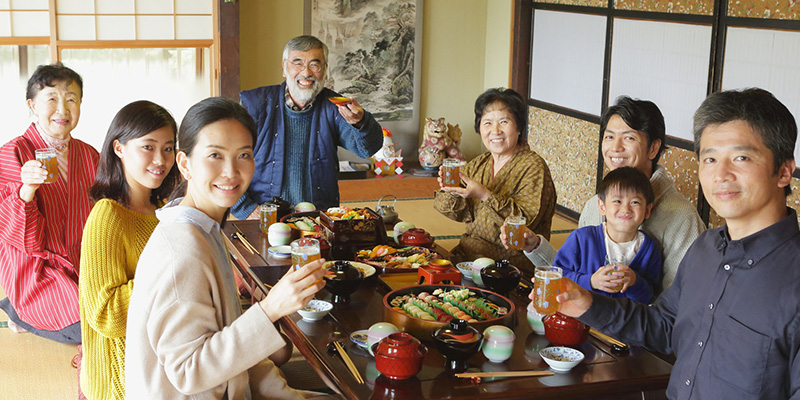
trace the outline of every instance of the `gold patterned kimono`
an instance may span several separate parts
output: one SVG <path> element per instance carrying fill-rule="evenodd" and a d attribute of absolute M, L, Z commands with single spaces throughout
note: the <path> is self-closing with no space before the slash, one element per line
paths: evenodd
<path fill-rule="evenodd" d="M 524 147 L 514 155 L 494 177 L 493 174 L 493 159 L 490 151 L 482 154 L 469 162 L 461 169 L 461 173 L 480 183 L 492 193 L 485 202 L 475 198 L 466 199 L 440 190 L 435 193 L 434 208 L 452 220 L 466 222 L 466 229 L 458 244 L 452 251 L 454 255 L 454 262 L 471 261 L 479 257 L 488 257 L 495 260 L 507 259 L 515 266 L 522 270 L 533 271 L 533 265 L 520 250 L 506 250 L 499 239 L 500 229 L 506 218 L 511 215 L 524 216 L 528 222 L 527 226 L 532 231 L 549 239 L 557 196 L 547 163 L 538 154 Z"/>

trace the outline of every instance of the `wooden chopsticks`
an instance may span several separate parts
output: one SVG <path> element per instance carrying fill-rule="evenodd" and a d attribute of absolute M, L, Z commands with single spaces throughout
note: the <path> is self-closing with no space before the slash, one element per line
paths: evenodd
<path fill-rule="evenodd" d="M 627 344 L 624 343 L 593 328 L 590 329 L 589 333 L 593 336 L 609 344 L 618 346 L 618 347 L 623 349 L 627 347 Z"/>
<path fill-rule="evenodd" d="M 364 381 L 360 374 L 347 353 L 345 351 L 342 345 L 337 341 L 333 341 L 335 347 L 340 356 L 348 368 L 350 372 L 354 377 L 359 384 L 363 384 Z"/>
<path fill-rule="evenodd" d="M 247 249 L 249 251 L 253 254 L 259 253 L 260 254 L 258 250 L 251 244 L 239 227 L 234 224 L 233 227 L 237 230 L 238 234 L 237 236 Z"/>
<path fill-rule="evenodd" d="M 495 372 L 487 372 L 465 373 L 459 373 L 455 374 L 456 377 L 463 378 L 471 378 L 469 379 L 478 378 L 501 377 L 520 377 L 543 376 L 549 376 L 554 375 L 554 372 L 547 370 L 530 370 L 528 371 L 517 371 Z"/>

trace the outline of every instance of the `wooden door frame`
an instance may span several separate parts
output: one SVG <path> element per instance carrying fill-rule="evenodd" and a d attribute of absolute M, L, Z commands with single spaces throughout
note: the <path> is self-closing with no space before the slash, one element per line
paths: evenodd
<path fill-rule="evenodd" d="M 238 101 L 240 89 L 240 58 L 239 37 L 240 33 L 239 16 L 239 2 L 235 0 L 217 0 L 218 14 L 218 21 L 219 47 L 217 52 L 218 68 L 218 95 Z"/>

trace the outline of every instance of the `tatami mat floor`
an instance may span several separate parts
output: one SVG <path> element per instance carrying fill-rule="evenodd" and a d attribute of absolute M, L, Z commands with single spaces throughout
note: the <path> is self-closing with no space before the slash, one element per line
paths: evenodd
<path fill-rule="evenodd" d="M 78 383 L 77 370 L 71 367 L 70 363 L 73 356 L 77 353 L 76 346 L 61 344 L 26 333 L 18 334 L 11 332 L 7 327 L 7 316 L 0 310 L 0 349 L 3 353 L 0 363 L 0 399 L 28 400 L 73 399 L 77 397 Z M 443 248 L 451 249 L 458 243 L 458 239 L 464 229 L 464 225 L 444 217 L 432 208 L 433 199 L 429 198 L 400 198 L 394 207 L 401 218 L 429 231 Z M 290 383 L 295 387 L 309 389 L 319 389 L 321 383 L 299 353 L 295 352 L 291 361 L 283 369 Z M 553 221 L 551 242 L 558 248 L 577 225 L 568 220 L 557 216 Z M 375 208 L 377 199 L 371 200 L 343 202 L 345 206 Z M 6 297 L 0 287 L 0 298 Z M 392 182 L 387 178 L 383 184 Z"/>
<path fill-rule="evenodd" d="M 71 366 L 71 360 L 77 352 L 77 346 L 62 344 L 27 333 L 15 334 L 7 328 L 8 316 L 0 310 L 0 350 L 2 354 L 0 358 L 0 398 L 5 399 L 24 400 L 77 399 L 78 391 L 78 379 L 77 370 Z M 0 298 L 5 298 L 5 294 L 0 287 Z"/>

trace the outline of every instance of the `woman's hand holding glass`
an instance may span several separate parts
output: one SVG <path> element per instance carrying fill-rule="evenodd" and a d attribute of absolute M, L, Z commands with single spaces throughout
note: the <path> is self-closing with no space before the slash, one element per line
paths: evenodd
<path fill-rule="evenodd" d="M 459 177 L 466 185 L 466 187 L 452 187 L 444 186 L 442 175 L 444 169 L 440 166 L 438 181 L 442 191 L 465 198 L 477 198 L 485 202 L 491 194 L 491 192 L 478 182 L 466 176 L 462 173 L 459 173 Z"/>
<path fill-rule="evenodd" d="M 523 235 L 525 242 L 521 250 L 525 251 L 530 252 L 537 248 L 541 239 L 539 236 L 526 227 L 525 226 Z M 500 239 L 503 245 L 507 249 L 509 249 L 508 242 L 508 237 L 506 224 L 501 225 L 501 230 Z"/>
<path fill-rule="evenodd" d="M 47 170 L 42 167 L 42 162 L 33 159 L 26 162 L 21 168 L 20 178 L 22 183 L 22 186 L 19 191 L 19 196 L 25 203 L 32 201 L 36 192 L 45 181 L 47 177 Z"/>
<path fill-rule="evenodd" d="M 274 322 L 283 317 L 293 313 L 306 305 L 325 284 L 323 278 L 325 271 L 322 267 L 325 261 L 323 258 L 309 263 L 297 270 L 290 269 L 278 283 L 274 285 L 267 295 L 267 297 L 259 302 L 262 309 L 271 321 Z"/>

